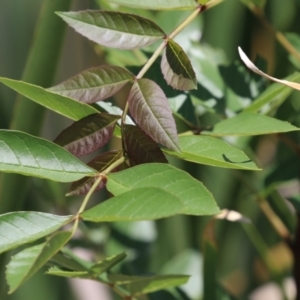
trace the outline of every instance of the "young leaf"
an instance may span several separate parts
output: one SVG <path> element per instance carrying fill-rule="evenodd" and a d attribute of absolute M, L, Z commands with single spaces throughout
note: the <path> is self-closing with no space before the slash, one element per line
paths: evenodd
<path fill-rule="evenodd" d="M 107 47 L 123 49 L 134 49 L 144 47 L 151 44 L 165 36 L 165 34 L 161 28 L 152 21 L 137 15 L 111 11 L 104 11 L 86 10 L 88 11 L 70 12 L 61 12 L 57 13 L 68 25 L 75 29 L 78 33 L 99 44 Z"/>
<path fill-rule="evenodd" d="M 112 96 L 122 88 L 129 81 L 134 79 L 134 75 L 127 70 L 123 68 L 115 66 L 104 65 L 102 66 L 93 68 L 86 70 L 56 86 L 52 87 L 48 90 L 77 100 L 84 103 L 92 103 L 106 99 Z"/>
<path fill-rule="evenodd" d="M 162 90 L 155 82 L 148 79 L 139 79 L 132 86 L 128 99 L 129 107 L 131 115 L 142 129 L 155 141 L 174 151 L 180 151 L 178 141 L 176 126 L 167 98 Z"/>
<path fill-rule="evenodd" d="M 164 152 L 168 154 L 179 158 L 185 160 L 201 164 L 209 165 L 217 167 L 237 169 L 252 170 L 260 170 L 244 153 L 244 152 L 232 146 L 221 140 L 214 138 L 203 136 L 181 136 L 179 139 L 181 148 L 181 152 L 176 152 L 165 149 Z"/>
<path fill-rule="evenodd" d="M 174 199 L 180 199 L 185 207 L 184 211 L 181 213 L 196 215 L 208 215 L 218 213 L 219 209 L 216 204 L 211 194 L 202 184 L 187 173 L 172 166 L 167 164 L 152 163 L 150 164 L 142 164 L 120 172 L 108 174 L 108 179 L 107 188 L 113 195 L 120 195 L 130 190 L 134 190 L 138 188 L 144 188 L 148 187 L 161 189 L 166 192 L 172 195 Z M 165 202 L 161 197 L 161 205 Z"/>
<path fill-rule="evenodd" d="M 109 274 L 108 277 L 109 281 L 110 281 L 117 285 L 121 285 L 125 289 L 130 292 L 131 296 L 137 296 L 157 291 L 163 289 L 169 288 L 184 284 L 187 282 L 190 276 L 184 275 L 159 275 L 139 277 L 137 276 L 129 276 L 118 274 Z"/>
<path fill-rule="evenodd" d="M 100 173 L 102 172 L 114 162 L 120 158 L 122 157 L 122 150 L 118 150 L 120 151 L 112 151 L 106 152 L 101 154 L 95 158 L 90 162 L 87 165 L 96 170 Z M 90 189 L 94 183 L 96 179 L 93 177 L 84 177 L 84 178 L 80 180 L 73 183 L 72 184 L 68 193 L 67 196 L 82 195 L 87 193 Z M 106 185 L 106 183 L 103 179 L 100 184 L 96 190 L 98 190 L 102 188 Z"/>
<path fill-rule="evenodd" d="M 59 146 L 49 141 L 39 138 L 30 135 L 22 132 L 5 130 L 0 130 L 0 171 L 9 172 L 49 179 L 61 182 L 69 182 L 80 179 L 85 176 L 92 176 L 96 174 L 96 171 L 90 168 L 83 163 L 67 151 Z"/>
<path fill-rule="evenodd" d="M 170 39 L 169 39 L 164 53 L 161 62 L 161 69 L 165 79 L 167 83 L 175 89 L 182 90 L 186 90 L 197 89 L 197 81 L 196 76 L 190 61 L 186 54 L 183 50 L 177 43 Z"/>
<path fill-rule="evenodd" d="M 9 286 L 9 295 L 13 292 L 23 283 L 32 276 L 56 254 L 68 241 L 71 238 L 72 234 L 71 232 L 58 232 L 49 238 L 45 243 L 34 246 L 26 249 L 13 256 L 11 260 L 7 266 L 6 274 L 6 278 Z"/>
<path fill-rule="evenodd" d="M 136 0 L 110 0 L 111 3 L 115 3 L 121 5 L 145 9 L 162 10 L 167 9 L 165 10 L 186 9 L 193 9 L 193 8 L 197 7 L 197 5 L 196 1 L 192 0 L 142 0 L 144 1 Z"/>
<path fill-rule="evenodd" d="M 160 188 L 152 187 L 144 187 L 131 190 L 108 200 L 88 210 L 81 214 L 81 218 L 86 221 L 97 222 L 133 221 L 144 220 L 154 220 L 182 213 L 184 210 L 184 206 L 180 199 L 175 197 L 170 193 Z"/>
<path fill-rule="evenodd" d="M 113 134 L 114 128 L 117 121 L 121 116 L 112 115 L 103 113 L 96 113 L 88 116 L 76 122 L 60 133 L 60 134 L 53 142 L 63 147 L 77 157 L 89 154 L 95 151 L 103 146 L 109 141 Z"/>
<path fill-rule="evenodd" d="M 41 105 L 62 115 L 74 120 L 78 120 L 88 115 L 99 112 L 92 107 L 74 100 L 70 98 L 54 93 L 41 87 L 30 84 L 25 82 L 19 81 L 14 80 L 6 78 L 0 78 L 0 82 L 4 84 L 22 95 L 36 102 Z"/>
<path fill-rule="evenodd" d="M 240 57 L 247 67 L 253 71 L 254 72 L 268 79 L 273 81 L 290 87 L 297 90 L 300 90 L 300 84 L 298 83 L 293 82 L 285 80 L 281 80 L 274 77 L 270 76 L 267 74 L 258 69 L 250 60 L 239 46 L 238 49 Z"/>
<path fill-rule="evenodd" d="M 17 247 L 24 244 L 32 242 L 38 239 L 48 235 L 54 232 L 64 225 L 73 220 L 73 216 L 59 216 L 45 213 L 37 212 L 24 212 L 13 212 L 1 215 L 0 218 L 0 231 L 1 235 L 0 244 L 0 253 L 4 252 Z"/>
<path fill-rule="evenodd" d="M 131 125 L 125 125 L 124 130 L 126 150 L 131 160 L 133 160 L 134 164 L 138 164 L 156 162 L 166 163 L 168 162 L 165 157 L 163 153 L 157 144 L 157 143 L 152 140 L 150 136 L 143 132 L 139 127 Z"/>
<path fill-rule="evenodd" d="M 267 116 L 249 112 L 243 112 L 233 117 L 229 118 L 214 125 L 212 131 L 205 131 L 201 133 L 216 136 L 249 136 L 265 134 L 269 134 L 283 132 L 296 131 L 300 129 L 290 124 L 290 123 L 275 119 Z"/>

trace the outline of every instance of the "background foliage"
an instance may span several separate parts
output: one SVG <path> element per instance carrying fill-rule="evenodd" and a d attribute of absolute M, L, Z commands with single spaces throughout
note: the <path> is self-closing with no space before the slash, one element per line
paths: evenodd
<path fill-rule="evenodd" d="M 151 299 L 200 299 L 228 299 L 232 296 L 243 300 L 265 283 L 275 282 L 282 296 L 289 298 L 283 287 L 293 277 L 293 266 L 299 265 L 297 238 L 297 213 L 286 203 L 287 198 L 298 211 L 299 205 L 299 135 L 297 131 L 280 135 L 259 135 L 263 133 L 270 133 L 265 126 L 254 127 L 252 120 L 248 129 L 259 136 L 235 138 L 227 140 L 246 152 L 264 171 L 258 172 L 226 169 L 194 164 L 172 158 L 172 163 L 202 181 L 213 194 L 220 208 L 238 211 L 241 215 L 229 214 L 221 220 L 213 221 L 211 217 L 177 216 L 152 222 L 104 224 L 100 226 L 82 225 L 83 236 L 72 241 L 73 247 L 94 249 L 100 259 L 126 250 L 129 257 L 121 267 L 121 272 L 136 274 L 153 272 L 162 274 L 175 273 L 193 275 L 186 287 L 171 294 L 167 291 L 150 295 Z M 300 81 L 299 74 L 293 72 L 299 69 L 299 57 L 292 51 L 286 51 L 272 29 L 282 32 L 289 41 L 299 49 L 298 23 L 300 11 L 299 1 L 267 1 L 264 9 L 265 17 L 252 12 L 253 4 L 263 5 L 265 1 L 251 1 L 225 0 L 223 3 L 205 12 L 176 39 L 188 53 L 198 80 L 198 90 L 193 92 L 176 107 L 172 107 L 178 117 L 177 124 L 180 132 L 190 129 L 188 125 L 197 121 L 200 128 L 214 124 L 226 115 L 230 116 L 246 107 L 251 112 L 263 107 L 263 113 L 290 122 L 299 128 L 299 93 L 282 86 L 274 85 L 263 93 L 271 84 L 262 78 L 246 71 L 238 56 L 237 47 L 241 46 L 262 69 L 279 78 L 290 76 L 291 81 Z M 154 47 L 149 46 L 146 53 L 138 51 L 121 51 L 97 46 L 69 29 L 63 39 L 65 25 L 53 11 L 61 11 L 104 8 L 110 7 L 106 1 L 31 1 L 25 7 L 21 0 L 0 2 L 0 38 L 0 76 L 19 79 L 45 87 L 50 87 L 87 68 L 104 62 L 121 66 L 131 66 L 130 70 L 135 74 Z M 6 175 L 1 178 L 0 193 L 0 213 L 16 210 L 31 210 L 61 214 L 73 213 L 80 203 L 77 197 L 64 198 L 69 186 L 39 179 L 30 179 L 17 175 Z M 10 90 L 0 85 L 0 127 L 17 129 L 54 140 L 61 131 L 70 124 L 66 119 L 28 101 L 23 101 Z M 5 281 L 1 278 L 1 299 L 28 299 L 34 292 L 36 299 L 80 299 L 80 293 L 70 283 L 52 276 L 42 276 L 38 273 L 13 294 L 7 297 Z M 188 13 L 184 11 L 168 12 L 155 11 L 124 9 L 142 15 L 158 23 L 166 32 L 170 32 Z M 177 92 L 164 85 L 155 67 L 146 76 L 162 83 L 162 87 L 169 98 L 178 96 Z M 124 96 L 121 91 L 114 99 L 114 103 L 122 106 Z M 94 195 L 94 205 L 107 196 L 103 192 Z M 108 151 L 119 142 L 115 138 L 105 147 Z M 1 262 L 0 278 L 8 258 L 3 256 Z M 258 108 L 249 104 L 255 99 L 260 99 Z M 201 45 L 191 41 L 201 38 Z M 223 131 L 216 126 L 212 132 Z M 183 122 L 180 116 L 184 117 L 189 122 Z M 248 115 L 242 115 L 245 123 Z"/>

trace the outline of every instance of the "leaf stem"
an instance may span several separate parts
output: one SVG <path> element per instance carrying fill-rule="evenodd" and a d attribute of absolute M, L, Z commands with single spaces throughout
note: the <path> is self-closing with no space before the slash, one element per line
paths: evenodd
<path fill-rule="evenodd" d="M 97 187 L 101 182 L 103 178 L 103 174 L 99 174 L 98 177 L 87 194 L 84 199 L 80 208 L 77 214 L 78 215 L 83 212 L 92 194 L 95 190 Z"/>

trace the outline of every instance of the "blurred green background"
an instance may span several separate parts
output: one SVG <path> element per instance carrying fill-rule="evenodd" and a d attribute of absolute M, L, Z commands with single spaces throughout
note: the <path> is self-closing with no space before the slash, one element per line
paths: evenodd
<path fill-rule="evenodd" d="M 253 223 L 233 222 L 222 220 L 212 222 L 210 218 L 178 216 L 153 222 L 130 223 L 96 226 L 82 225 L 83 238 L 74 241 L 74 246 L 80 250 L 91 247 L 100 257 L 128 250 L 129 258 L 121 270 L 128 273 L 168 272 L 192 274 L 190 281 L 183 289 L 190 299 L 217 299 L 207 293 L 207 289 L 220 288 L 220 299 L 230 299 L 228 295 L 240 299 L 247 299 L 251 293 L 264 284 L 276 282 L 279 299 L 289 298 L 289 293 L 293 294 L 293 256 L 286 242 L 295 234 L 297 219 L 295 211 L 283 198 L 299 194 L 299 155 L 277 136 L 264 136 L 236 141 L 264 170 L 260 174 L 202 166 L 186 162 L 172 161 L 176 165 L 186 170 L 202 181 L 214 195 L 220 207 L 238 211 Z M 109 8 L 109 3 L 99 0 L 33 0 L 29 1 L 12 0 L 0 2 L 0 76 L 24 80 L 47 88 L 89 67 L 105 63 L 132 65 L 144 59 L 143 53 L 139 52 L 132 54 L 115 50 L 111 51 L 95 45 L 66 27 L 62 20 L 54 14 L 55 11 Z M 261 65 L 268 73 L 280 78 L 286 77 L 300 67 L 251 11 L 240 0 L 225 0 L 223 3 L 203 13 L 198 20 L 189 27 L 187 37 L 201 38 L 201 50 L 211 62 L 207 67 L 209 80 L 221 80 L 219 73 L 213 74 L 222 64 L 226 66 L 239 59 L 237 49 L 239 45 L 254 61 L 259 55 Z M 79 199 L 63 197 L 69 186 L 15 175 L 1 175 L 0 180 L 0 213 L 16 210 L 31 210 L 67 213 L 78 207 Z M 21 130 L 53 140 L 70 122 L 61 117 L 23 99 L 10 90 L 0 85 L 0 128 Z M 0 275 L 0 299 L 19 300 L 35 299 L 52 300 L 69 299 L 83 300 L 106 299 L 99 287 L 81 287 L 94 294 L 82 293 L 80 284 L 38 274 L 12 295 L 6 296 L 3 266 L 9 257 L 2 257 Z M 300 33 L 300 0 L 268 0 L 264 10 L 267 19 L 277 31 L 297 33 L 295 47 Z M 299 93 L 293 92 L 283 104 L 269 113 L 300 127 L 299 112 Z M 188 12 L 154 12 L 127 9 L 155 20 L 169 33 Z M 217 114 L 201 113 L 198 117 L 203 124 L 214 122 Z M 269 270 L 260 257 L 261 252 L 268 253 L 268 258 L 276 270 Z M 299 133 L 293 133 L 284 137 L 299 147 Z M 177 39 L 184 47 L 189 47 L 189 40 L 183 35 Z M 167 294 L 153 295 L 151 299 L 174 299 Z M 287 232 L 287 236 L 273 226 L 278 221 Z M 105 197 L 105 193 L 97 193 L 94 198 L 95 203 Z M 125 95 L 119 93 L 115 102 L 121 105 Z M 292 286 L 287 293 L 282 292 L 285 281 Z M 252 299 L 276 299 L 269 295 Z M 261 80 L 261 91 L 269 84 Z M 212 280 L 204 280 L 204 278 L 217 278 L 217 283 Z"/>

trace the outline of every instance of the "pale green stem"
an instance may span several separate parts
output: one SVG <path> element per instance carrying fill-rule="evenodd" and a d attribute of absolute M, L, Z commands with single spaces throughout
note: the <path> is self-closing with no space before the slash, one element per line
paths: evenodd
<path fill-rule="evenodd" d="M 225 0 L 215 0 L 208 2 L 206 5 L 206 10 L 207 10 L 223 2 Z"/>

